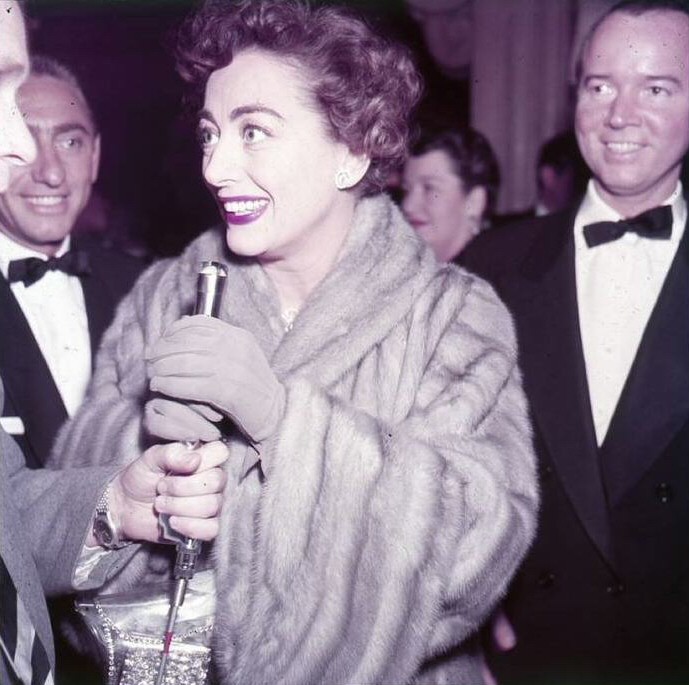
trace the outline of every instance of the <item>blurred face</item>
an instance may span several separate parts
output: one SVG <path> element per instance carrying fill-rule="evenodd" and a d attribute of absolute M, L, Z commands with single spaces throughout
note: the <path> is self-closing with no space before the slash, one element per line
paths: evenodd
<path fill-rule="evenodd" d="M 689 17 L 681 12 L 661 10 L 635 16 L 623 13 L 614 13 L 604 21 L 594 34 L 583 56 L 576 112 L 576 134 L 582 154 L 590 167 L 598 189 L 605 200 L 623 215 L 630 216 L 664 201 L 673 191 L 680 174 L 682 159 L 689 146 Z"/>
<path fill-rule="evenodd" d="M 10 168 L 31 162 L 35 154 L 34 144 L 23 120 L 16 101 L 17 91 L 26 75 L 28 67 L 28 59 L 24 24 L 18 4 L 4 0 L 0 0 L 0 193 L 5 191 L 9 183 Z"/>
<path fill-rule="evenodd" d="M 422 238 L 434 251 L 439 261 L 451 261 L 475 235 L 480 224 L 480 214 L 474 206 L 477 188 L 466 194 L 461 180 L 454 172 L 450 158 L 444 151 L 434 150 L 416 157 L 410 157 L 405 164 L 402 184 L 404 192 L 402 208 L 407 220 Z"/>
<path fill-rule="evenodd" d="M 408 11 L 419 24 L 423 32 L 426 46 L 436 62 L 448 72 L 460 74 L 462 69 L 467 67 L 471 61 L 472 53 L 474 29 L 472 0 L 407 0 Z"/>
<path fill-rule="evenodd" d="M 12 169 L 9 186 L 0 199 L 0 229 L 18 242 L 46 254 L 53 254 L 70 231 L 87 202 L 98 171 L 100 145 L 87 109 L 78 91 L 68 83 L 52 77 L 43 75 L 29 77 L 19 90 L 19 106 L 36 143 L 37 155 L 32 165 Z"/>
<path fill-rule="evenodd" d="M 557 212 L 567 208 L 575 201 L 577 192 L 575 171 L 570 166 L 559 170 L 552 166 L 546 165 L 538 168 L 538 201 L 550 212 Z"/>
<path fill-rule="evenodd" d="M 238 255 L 255 257 L 264 262 L 281 262 L 297 269 L 333 249 L 338 249 L 349 227 L 353 205 L 353 195 L 337 189 L 334 178 L 350 155 L 345 146 L 333 141 L 298 71 L 279 57 L 257 50 L 247 50 L 235 56 L 231 64 L 213 73 L 207 83 L 204 110 L 201 115 L 199 133 L 204 155 L 203 168 L 204 177 L 217 201 L 227 228 L 226 238 L 229 248 Z"/>

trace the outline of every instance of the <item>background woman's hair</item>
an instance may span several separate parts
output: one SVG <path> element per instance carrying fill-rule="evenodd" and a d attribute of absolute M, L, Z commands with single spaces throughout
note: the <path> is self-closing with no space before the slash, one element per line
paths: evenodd
<path fill-rule="evenodd" d="M 410 154 L 416 157 L 434 151 L 444 151 L 450 160 L 455 173 L 460 179 L 466 193 L 476 187 L 485 187 L 487 196 L 486 216 L 490 217 L 495 209 L 500 182 L 499 164 L 488 140 L 479 132 L 471 128 L 458 129 L 422 130 L 412 145 Z"/>
<path fill-rule="evenodd" d="M 408 142 L 410 114 L 420 96 L 422 85 L 410 54 L 406 48 L 375 33 L 364 20 L 344 8 L 332 6 L 313 7 L 302 0 L 242 0 L 232 3 L 222 0 L 208 0 L 201 9 L 187 19 L 180 29 L 177 46 L 177 66 L 182 78 L 191 84 L 196 101 L 200 100 L 210 74 L 228 65 L 236 54 L 245 49 L 257 48 L 288 59 L 303 72 L 305 81 L 324 116 L 335 140 L 346 144 L 354 154 L 367 154 L 371 160 L 370 168 L 358 187 L 363 195 L 373 194 L 384 188 L 388 177 L 404 160 Z"/>

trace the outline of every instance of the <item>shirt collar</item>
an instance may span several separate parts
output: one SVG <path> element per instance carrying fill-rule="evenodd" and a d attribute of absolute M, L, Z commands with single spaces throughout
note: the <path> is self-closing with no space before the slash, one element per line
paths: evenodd
<path fill-rule="evenodd" d="M 0 230 L 0 271 L 5 278 L 7 278 L 10 261 L 27 258 L 34 257 L 44 260 L 49 259 L 45 254 L 18 243 Z M 69 250 L 70 246 L 70 235 L 66 235 L 55 255 L 57 257 L 61 256 Z"/>

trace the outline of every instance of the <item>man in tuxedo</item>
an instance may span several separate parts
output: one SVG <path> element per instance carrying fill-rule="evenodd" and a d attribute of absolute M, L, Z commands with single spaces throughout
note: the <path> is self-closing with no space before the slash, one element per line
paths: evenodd
<path fill-rule="evenodd" d="M 116 304 L 128 292 L 143 266 L 137 259 L 84 238 L 70 235 L 88 201 L 99 170 L 100 138 L 91 109 L 74 75 L 63 65 L 48 57 L 34 57 L 31 61 L 29 75 L 19 90 L 19 107 L 34 138 L 37 150 L 33 163 L 12 168 L 8 186 L 0 196 L 0 324 L 0 371 L 5 381 L 6 405 L 2 424 L 17 439 L 31 468 L 43 467 L 59 427 L 81 404 L 92 370 L 92 364 L 102 334 L 111 321 Z"/>
<path fill-rule="evenodd" d="M 686 195 L 679 178 L 689 144 L 689 6 L 682 0 L 632 0 L 615 5 L 594 27 L 581 48 L 575 123 L 578 145 L 593 175 L 583 200 L 574 210 L 529 221 L 477 239 L 464 254 L 464 265 L 492 282 L 515 316 L 526 391 L 529 398 L 540 465 L 542 504 L 538 536 L 506 599 L 505 610 L 517 636 L 514 649 L 493 655 L 491 666 L 500 683 L 666 685 L 689 682 L 689 238 Z"/>

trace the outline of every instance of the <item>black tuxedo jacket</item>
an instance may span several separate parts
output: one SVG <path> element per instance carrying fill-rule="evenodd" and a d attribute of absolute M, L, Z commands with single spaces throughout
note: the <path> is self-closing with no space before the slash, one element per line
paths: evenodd
<path fill-rule="evenodd" d="M 520 362 L 531 410 L 539 462 L 542 500 L 537 539 L 513 584 L 505 605 L 516 629 L 518 644 L 515 650 L 492 658 L 501 683 L 534 683 L 592 685 L 600 683 L 649 684 L 689 683 L 689 227 L 684 235 L 646 329 L 603 445 L 599 449 L 595 437 L 579 327 L 575 276 L 572 210 L 479 236 L 463 254 L 463 265 L 491 281 L 515 317 L 520 349 Z"/>
<path fill-rule="evenodd" d="M 3 416 L 19 416 L 24 423 L 25 435 L 15 435 L 30 468 L 39 468 L 44 465 L 58 430 L 67 418 L 66 409 L 44 358 L 34 338 L 28 323 L 6 280 L 0 276 L 0 373 L 5 385 L 5 404 Z M 140 260 L 86 239 L 73 240 L 73 246 L 89 253 L 93 273 L 81 279 L 86 305 L 92 354 L 94 358 L 102 336 L 112 319 L 117 302 L 129 291 L 144 265 Z"/>

